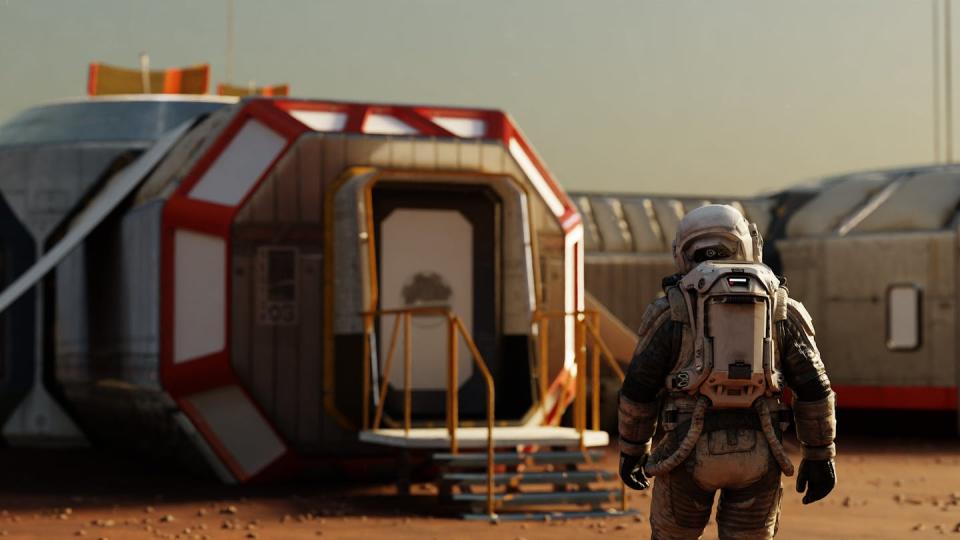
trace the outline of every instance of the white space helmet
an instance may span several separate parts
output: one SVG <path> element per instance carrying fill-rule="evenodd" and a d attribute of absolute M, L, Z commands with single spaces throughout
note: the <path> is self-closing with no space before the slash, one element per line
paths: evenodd
<path fill-rule="evenodd" d="M 749 223 L 737 209 L 730 205 L 712 204 L 697 208 L 687 213 L 678 225 L 677 234 L 673 244 L 673 253 L 678 272 L 685 273 L 704 260 L 713 259 L 737 260 L 762 263 L 762 240 L 755 224 Z"/>

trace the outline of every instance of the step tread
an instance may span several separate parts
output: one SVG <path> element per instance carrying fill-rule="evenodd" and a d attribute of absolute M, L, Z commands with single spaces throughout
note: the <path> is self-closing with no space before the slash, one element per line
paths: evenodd
<path fill-rule="evenodd" d="M 575 464 L 600 461 L 605 454 L 601 449 L 582 452 L 578 451 L 555 452 L 551 451 L 524 453 L 512 452 L 499 452 L 494 454 L 494 463 L 505 465 L 530 464 Z M 435 453 L 432 457 L 434 461 L 452 465 L 471 466 L 481 466 L 487 464 L 487 455 L 483 453 L 464 453 L 460 454 L 444 453 Z"/>
<path fill-rule="evenodd" d="M 532 512 L 500 513 L 492 517 L 484 513 L 466 513 L 462 514 L 463 519 L 473 521 L 546 521 L 559 520 L 582 519 L 614 518 L 632 516 L 641 514 L 635 510 L 629 509 L 625 511 L 617 510 L 602 510 L 559 512 Z"/>
<path fill-rule="evenodd" d="M 556 484 L 575 483 L 579 484 L 612 480 L 616 478 L 615 473 L 608 471 L 555 471 L 553 472 L 499 473 L 494 475 L 494 484 Z M 444 473 L 441 477 L 442 481 L 454 482 L 469 485 L 481 485 L 487 482 L 487 473 Z"/>
<path fill-rule="evenodd" d="M 620 490 L 587 490 L 583 491 L 570 491 L 523 493 L 494 493 L 494 499 L 499 505 L 544 504 L 553 503 L 582 503 L 615 502 L 619 501 L 622 494 Z M 487 501 L 487 495 L 483 493 L 454 493 L 450 498 L 455 502 L 465 502 L 478 503 Z"/>

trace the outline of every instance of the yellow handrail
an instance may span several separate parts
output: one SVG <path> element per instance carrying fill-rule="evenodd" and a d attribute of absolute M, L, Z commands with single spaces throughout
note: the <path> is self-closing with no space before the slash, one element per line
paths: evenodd
<path fill-rule="evenodd" d="M 575 362 L 577 373 L 574 383 L 575 387 L 573 417 L 574 427 L 579 434 L 581 450 L 585 450 L 585 434 L 587 422 L 587 379 L 591 381 L 591 422 L 593 430 L 600 430 L 600 359 L 604 359 L 622 383 L 626 375 L 599 332 L 599 314 L 596 310 L 568 311 L 536 310 L 533 315 L 532 320 L 538 327 L 539 350 L 538 371 L 540 377 L 541 407 L 544 412 L 547 390 L 546 380 L 548 371 L 548 347 L 549 323 L 551 319 L 565 320 L 569 317 L 574 317 L 574 338 Z M 621 483 L 621 509 L 626 511 L 626 487 Z M 590 369 L 589 378 L 587 371 L 587 351 L 588 339 L 591 346 Z"/>
<path fill-rule="evenodd" d="M 446 423 L 450 440 L 451 453 L 459 452 L 457 434 L 459 422 L 458 369 L 458 351 L 459 337 L 463 338 L 471 354 L 471 358 L 484 379 L 487 391 L 486 399 L 487 423 L 487 513 L 495 516 L 494 484 L 495 460 L 493 431 L 495 422 L 495 389 L 492 375 L 472 337 L 459 317 L 444 307 L 413 307 L 363 312 L 364 324 L 364 368 L 363 425 L 369 429 L 369 403 L 371 396 L 370 376 L 372 357 L 370 342 L 375 318 L 394 314 L 395 319 L 385 362 L 372 429 L 378 429 L 382 420 L 392 364 L 401 318 L 404 331 L 404 433 L 409 436 L 411 424 L 411 320 L 413 316 L 444 316 L 448 323 L 448 362 Z"/>

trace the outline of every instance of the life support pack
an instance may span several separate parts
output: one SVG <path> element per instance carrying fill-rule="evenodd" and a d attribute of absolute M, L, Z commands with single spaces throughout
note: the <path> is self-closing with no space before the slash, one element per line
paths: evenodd
<path fill-rule="evenodd" d="M 671 391 L 706 396 L 713 408 L 750 408 L 759 397 L 779 395 L 782 391 L 783 379 L 778 365 L 775 321 L 786 318 L 787 300 L 786 289 L 781 287 L 780 279 L 765 265 L 751 262 L 707 260 L 691 270 L 675 285 L 666 289 L 672 320 L 682 323 L 682 336 L 677 363 L 667 378 L 667 386 Z"/>

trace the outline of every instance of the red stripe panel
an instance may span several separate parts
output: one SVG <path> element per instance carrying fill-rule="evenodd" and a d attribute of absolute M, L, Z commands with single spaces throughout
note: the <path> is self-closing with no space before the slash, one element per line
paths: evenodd
<path fill-rule="evenodd" d="M 838 385 L 832 387 L 837 395 L 837 408 L 854 408 L 916 410 L 941 410 L 952 411 L 957 409 L 957 387 L 931 387 L 909 386 L 905 387 L 885 386 L 854 386 Z"/>

